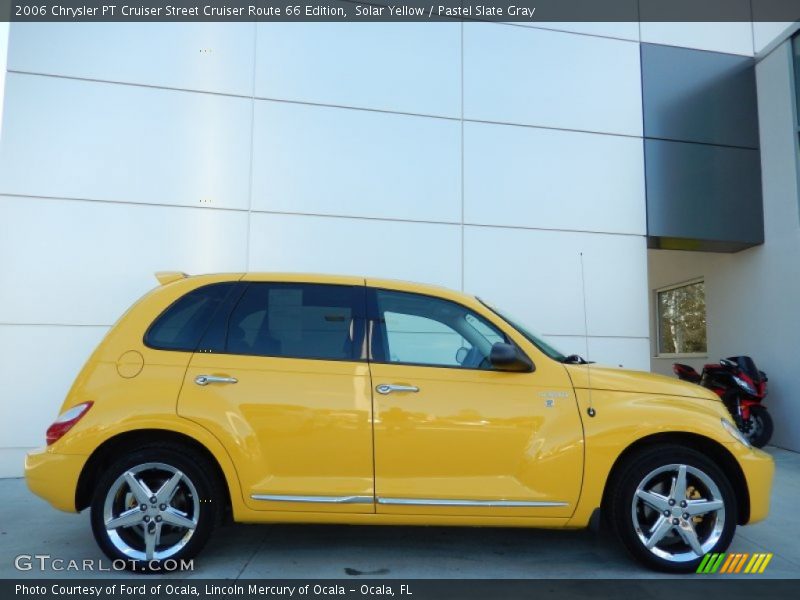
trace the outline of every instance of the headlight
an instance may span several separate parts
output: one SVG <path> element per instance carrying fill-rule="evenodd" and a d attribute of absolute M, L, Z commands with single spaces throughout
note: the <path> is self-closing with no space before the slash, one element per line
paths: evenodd
<path fill-rule="evenodd" d="M 757 392 L 754 386 L 740 377 L 734 375 L 733 378 L 736 383 L 746 391 L 750 394 L 755 395 Z"/>
<path fill-rule="evenodd" d="M 721 421 L 723 428 L 735 439 L 741 443 L 749 448 L 752 447 L 750 443 L 744 435 L 740 432 L 738 428 L 725 418 L 722 418 Z"/>

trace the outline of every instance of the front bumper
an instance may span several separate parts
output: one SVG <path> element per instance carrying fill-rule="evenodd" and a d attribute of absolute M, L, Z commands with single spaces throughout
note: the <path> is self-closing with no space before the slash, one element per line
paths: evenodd
<path fill-rule="evenodd" d="M 769 512 L 770 497 L 775 469 L 774 459 L 768 454 L 758 449 L 749 449 L 737 444 L 736 458 L 744 474 L 749 494 L 749 500 L 750 506 L 748 524 L 757 522 L 766 518 Z"/>
<path fill-rule="evenodd" d="M 76 455 L 59 454 L 47 448 L 42 448 L 27 453 L 25 461 L 25 477 L 28 488 L 35 494 L 46 500 L 54 507 L 67 512 L 76 512 L 75 500 L 78 481 L 87 457 Z"/>

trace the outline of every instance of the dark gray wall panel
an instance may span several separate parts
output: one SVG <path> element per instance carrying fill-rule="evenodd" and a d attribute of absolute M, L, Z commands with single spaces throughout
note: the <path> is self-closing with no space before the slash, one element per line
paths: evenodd
<path fill-rule="evenodd" d="M 758 129 L 754 62 L 752 58 L 720 53 L 650 44 L 641 44 L 642 66 L 644 122 L 645 137 L 687 141 L 754 148 L 758 148 Z"/>
<path fill-rule="evenodd" d="M 651 238 L 671 238 L 720 243 L 718 248 L 723 249 L 729 244 L 734 249 L 763 243 L 764 234 L 759 150 L 647 139 L 645 145 L 648 233 Z"/>

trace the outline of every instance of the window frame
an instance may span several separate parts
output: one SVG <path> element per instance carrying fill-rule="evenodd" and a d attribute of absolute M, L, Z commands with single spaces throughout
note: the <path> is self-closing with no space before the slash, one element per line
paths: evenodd
<path fill-rule="evenodd" d="M 228 302 L 226 309 L 218 311 L 198 346 L 197 352 L 222 355 L 287 360 L 306 360 L 330 362 L 354 362 L 361 363 L 369 361 L 365 349 L 366 322 L 366 285 L 361 285 L 326 283 L 321 283 L 310 281 L 277 281 L 241 281 L 239 289 L 233 300 Z M 353 335 L 353 356 L 346 358 L 339 358 L 304 356 L 261 354 L 245 354 L 237 352 L 228 352 L 227 347 L 231 317 L 246 295 L 251 286 L 314 286 L 348 288 L 352 290 L 354 297 L 354 302 L 352 306 L 354 326 Z M 214 332 L 220 326 L 222 330 L 222 341 L 212 341 L 207 348 L 205 336 Z"/>
<path fill-rule="evenodd" d="M 367 319 L 368 323 L 367 342 L 368 359 L 370 363 L 389 365 L 421 367 L 440 369 L 449 369 L 467 372 L 479 372 L 508 373 L 508 371 L 492 367 L 488 368 L 466 367 L 459 365 L 452 365 L 391 361 L 382 356 L 377 359 L 373 350 L 378 336 L 388 344 L 385 325 L 379 314 L 377 299 L 378 292 L 385 292 L 411 295 L 435 300 L 452 304 L 478 316 L 502 333 L 507 343 L 513 346 L 534 365 L 530 372 L 536 372 L 535 363 L 528 355 L 513 339 L 504 328 L 499 326 L 496 322 L 477 311 L 459 302 L 428 293 L 380 287 L 373 287 L 367 286 Z"/>
<path fill-rule="evenodd" d="M 654 302 L 655 336 L 655 358 L 665 358 L 672 359 L 678 358 L 699 359 L 709 357 L 708 347 L 707 305 L 705 301 L 705 281 L 704 277 L 698 277 L 678 283 L 660 287 L 653 290 Z M 703 283 L 704 299 L 704 304 L 706 316 L 706 352 L 669 353 L 660 351 L 661 347 L 661 321 L 659 295 L 665 292 L 690 286 L 700 283 Z"/>

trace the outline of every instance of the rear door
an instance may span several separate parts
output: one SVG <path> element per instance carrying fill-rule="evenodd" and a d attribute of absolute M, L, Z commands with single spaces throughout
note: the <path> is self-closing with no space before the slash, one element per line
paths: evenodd
<path fill-rule="evenodd" d="M 200 423 L 224 442 L 237 468 L 246 504 L 255 510 L 374 513 L 370 376 L 365 356 L 365 296 L 363 280 L 347 278 L 330 279 L 320 283 L 246 275 L 240 297 L 213 323 L 187 369 L 178 409 L 180 415 Z"/>

